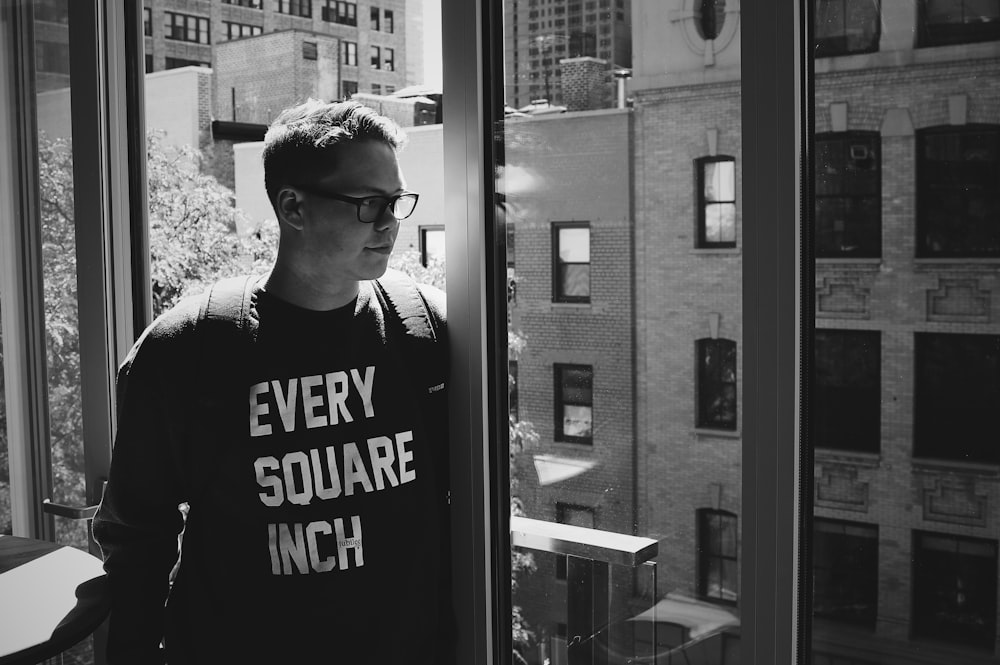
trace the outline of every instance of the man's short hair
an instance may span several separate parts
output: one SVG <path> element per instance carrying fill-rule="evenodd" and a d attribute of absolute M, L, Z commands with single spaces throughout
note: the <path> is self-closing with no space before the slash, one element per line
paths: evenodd
<path fill-rule="evenodd" d="M 301 104 L 282 111 L 267 130 L 264 140 L 263 160 L 266 191 L 273 207 L 277 207 L 277 194 L 284 185 L 311 184 L 330 171 L 334 163 L 330 150 L 342 143 L 366 139 L 382 141 L 398 151 L 406 141 L 406 135 L 395 122 L 372 109 L 354 101 L 327 103 L 312 98 Z"/>

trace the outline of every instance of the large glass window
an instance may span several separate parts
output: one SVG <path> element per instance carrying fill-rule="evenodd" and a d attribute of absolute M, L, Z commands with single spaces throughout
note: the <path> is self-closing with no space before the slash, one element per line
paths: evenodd
<path fill-rule="evenodd" d="M 1000 39 L 1000 4 L 993 0 L 919 0 L 919 46 L 926 47 L 979 42 Z"/>
<path fill-rule="evenodd" d="M 698 204 L 698 248 L 730 247 L 736 247 L 736 191 L 735 160 L 730 157 L 712 157 L 697 160 L 698 188 L 697 192 Z"/>
<path fill-rule="evenodd" d="M 312 16 L 312 4 L 311 0 L 277 0 L 277 4 L 278 12 L 281 13 L 299 17 L 308 18 Z"/>
<path fill-rule="evenodd" d="M 165 15 L 166 19 L 166 31 L 165 35 L 167 39 L 207 45 L 210 44 L 209 18 L 202 17 L 167 11 Z"/>
<path fill-rule="evenodd" d="M 880 0 L 815 0 L 816 6 L 814 17 L 815 57 L 819 58 L 877 51 L 879 42 L 881 21 L 880 8 Z"/>
<path fill-rule="evenodd" d="M 1000 336 L 988 335 L 937 333 L 917 333 L 915 341 L 915 418 L 914 455 L 922 457 L 994 464 L 1000 464 L 1000 448 L 995 444 L 1000 435 L 1000 424 L 995 416 L 1000 403 Z"/>
<path fill-rule="evenodd" d="M 590 271 L 591 267 L 590 262 L 591 245 L 590 228 L 585 224 L 558 223 L 553 225 L 552 236 L 553 258 L 553 301 L 558 302 L 589 302 L 591 292 Z"/>
<path fill-rule="evenodd" d="M 322 10 L 322 18 L 324 21 L 353 26 L 357 26 L 357 3 L 340 0 L 327 0 L 325 5 Z"/>
<path fill-rule="evenodd" d="M 555 440 L 560 441 L 583 443 L 591 443 L 594 429 L 593 396 L 593 368 L 585 365 L 568 365 L 558 364 L 554 366 L 555 384 Z"/>
<path fill-rule="evenodd" d="M 816 249 L 817 257 L 877 257 L 881 255 L 882 230 L 881 225 L 881 181 L 880 142 L 877 134 L 870 132 L 854 132 L 842 134 L 821 134 L 815 138 L 815 163 L 816 185 L 815 191 Z"/>
<path fill-rule="evenodd" d="M 917 131 L 917 255 L 925 257 L 1000 257 L 1000 183 L 1000 126 L 975 125 L 964 127 L 938 127 Z"/>
<path fill-rule="evenodd" d="M 701 428 L 735 430 L 737 426 L 737 422 L 736 341 L 721 339 L 703 339 L 697 341 L 697 426 Z"/>
<path fill-rule="evenodd" d="M 815 617 L 874 630 L 877 615 L 878 599 L 878 527 L 870 524 L 820 518 L 815 518 L 813 528 L 813 540 L 815 551 L 813 570 L 813 611 Z"/>
<path fill-rule="evenodd" d="M 995 34 L 1000 3 L 959 0 L 922 0 L 913 4 L 820 0 L 809 3 L 816 32 L 807 142 L 813 188 L 803 205 L 813 216 L 802 233 L 811 252 L 802 288 L 813 290 L 803 311 L 813 318 L 802 347 L 812 366 L 804 376 L 803 457 L 812 476 L 808 550 L 812 565 L 810 653 L 816 665 L 923 660 L 934 665 L 967 665 L 996 659 L 998 521 L 991 517 L 992 493 L 983 482 L 1000 468 L 1000 433 L 994 415 L 1000 407 L 1000 338 L 993 323 L 995 261 L 1000 255 L 1000 133 L 987 89 L 998 81 L 991 44 L 970 44 Z"/>
<path fill-rule="evenodd" d="M 880 420 L 881 408 L 880 333 L 871 331 L 821 329 L 815 332 L 815 345 L 813 411 L 811 429 L 814 445 L 818 447 L 876 453 L 880 450 Z"/>
<path fill-rule="evenodd" d="M 708 600 L 735 603 L 738 597 L 738 564 L 737 521 L 736 515 L 723 511 L 701 509 L 697 511 L 698 529 L 697 535 L 698 545 L 698 595 Z"/>
<path fill-rule="evenodd" d="M 914 587 L 913 636 L 915 640 L 935 640 L 994 652 L 997 632 L 997 541 L 918 531 L 914 533 L 913 583 Z"/>

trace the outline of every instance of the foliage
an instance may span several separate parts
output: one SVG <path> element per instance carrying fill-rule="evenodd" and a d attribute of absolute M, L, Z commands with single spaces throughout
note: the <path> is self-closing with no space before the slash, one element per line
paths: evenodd
<path fill-rule="evenodd" d="M 242 212 L 234 206 L 233 193 L 200 170 L 201 155 L 193 149 L 166 147 L 157 132 L 147 135 L 148 202 L 152 287 L 155 314 L 165 309 L 185 295 L 201 291 L 208 284 L 228 275 L 264 271 L 270 266 L 277 245 L 275 225 L 268 225 L 242 236 L 235 229 L 248 226 Z M 53 478 L 53 499 L 58 502 L 80 503 L 84 493 L 81 397 L 80 393 L 76 245 L 73 212 L 73 182 L 71 145 L 66 139 L 39 137 L 40 210 L 42 221 L 42 249 L 48 383 L 48 399 Z M 5 413 L 0 413 L 0 501 L 9 501 L 9 487 Z M 86 532 L 57 519 L 57 537 L 62 541 L 85 547 Z M 0 505 L 4 518 L 11 513 L 6 505 Z M 0 532 L 9 532 L 10 524 L 0 524 Z"/>

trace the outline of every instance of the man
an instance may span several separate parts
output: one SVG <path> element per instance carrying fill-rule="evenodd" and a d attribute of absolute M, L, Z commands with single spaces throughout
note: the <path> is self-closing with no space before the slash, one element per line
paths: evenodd
<path fill-rule="evenodd" d="M 119 425 L 107 490 L 93 532 L 103 550 L 113 597 L 108 650 L 111 664 L 162 662 L 161 640 L 168 663 L 448 663 L 451 654 L 445 636 L 447 594 L 446 439 L 443 390 L 427 390 L 406 352 L 389 299 L 371 281 L 385 274 L 401 220 L 411 213 L 418 197 L 407 191 L 396 157 L 404 136 L 391 121 L 354 102 L 326 104 L 312 100 L 282 113 L 266 132 L 264 155 L 265 184 L 280 227 L 279 247 L 272 271 L 252 285 L 250 316 L 222 318 L 234 331 L 222 343 L 206 341 L 202 298 L 186 300 L 154 322 L 138 341 L 119 372 Z M 439 336 L 444 333 L 442 293 L 421 286 L 426 315 Z M 183 529 L 182 554 L 172 586 L 168 580 L 178 558 L 177 538 Z M 188 503 L 186 520 L 177 507 Z"/>

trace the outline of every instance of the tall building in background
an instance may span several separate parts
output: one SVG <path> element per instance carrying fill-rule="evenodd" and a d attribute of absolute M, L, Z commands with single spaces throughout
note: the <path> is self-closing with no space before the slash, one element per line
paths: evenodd
<path fill-rule="evenodd" d="M 144 20 L 146 72 L 150 72 L 190 65 L 213 67 L 213 46 L 226 42 L 286 30 L 309 32 L 338 40 L 340 48 L 330 63 L 335 70 L 341 86 L 334 92 L 337 97 L 348 97 L 355 92 L 390 93 L 407 85 L 406 0 L 379 0 L 375 2 L 351 2 L 344 0 L 144 0 Z"/>
<path fill-rule="evenodd" d="M 552 105 L 562 105 L 564 97 L 563 86 L 564 65 L 562 61 L 569 58 L 591 58 L 600 60 L 605 71 L 609 98 L 615 86 L 613 70 L 632 67 L 631 29 L 633 0 L 504 0 L 504 42 L 505 88 L 507 105 L 520 109 L 539 99 L 546 99 Z"/>

